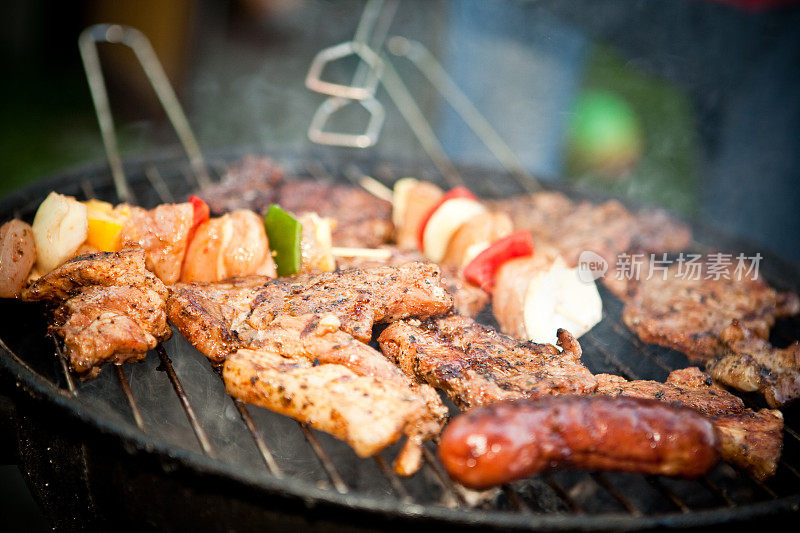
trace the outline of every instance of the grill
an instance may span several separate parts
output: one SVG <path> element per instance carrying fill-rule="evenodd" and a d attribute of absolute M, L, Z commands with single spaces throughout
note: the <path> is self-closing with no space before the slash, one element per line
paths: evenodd
<path fill-rule="evenodd" d="M 17 399 L 18 447 L 27 478 L 55 525 L 68 529 L 124 527 L 230 529 L 280 526 L 295 529 L 328 526 L 338 530 L 404 528 L 418 523 L 469 526 L 485 529 L 594 530 L 699 526 L 771 518 L 800 509 L 800 421 L 796 407 L 785 412 L 784 450 L 776 476 L 763 482 L 724 462 L 702 478 L 691 481 L 621 473 L 553 472 L 477 494 L 448 479 L 436 457 L 435 443 L 426 443 L 423 470 L 407 480 L 395 476 L 388 462 L 399 450 L 398 444 L 371 459 L 359 459 L 346 444 L 297 422 L 226 396 L 219 370 L 177 333 L 140 363 L 106 368 L 96 380 L 74 381 L 57 341 L 47 336 L 46 311 L 41 306 L 0 299 L 0 312 L 9 319 L 0 322 L 0 364 Z M 13 194 L 0 203 L 0 218 L 30 218 L 50 189 L 82 199 L 136 199 L 143 207 L 184 199 L 199 186 L 219 178 L 229 163 L 252 149 L 202 156 L 178 103 L 142 34 L 115 26 L 96 26 L 83 33 L 81 47 L 111 166 L 98 166 L 54 178 Z M 508 171 L 453 165 L 446 157 L 407 90 L 386 59 L 381 82 L 434 163 L 378 160 L 367 152 L 317 147 L 303 154 L 272 154 L 293 179 L 328 179 L 361 183 L 368 175 L 389 186 L 399 177 L 413 175 L 447 187 L 463 182 L 480 196 L 494 198 L 529 192 L 536 183 L 519 164 L 514 155 L 419 44 L 396 37 L 388 42 L 395 55 L 409 58 L 495 154 Z M 93 41 L 124 42 L 135 49 L 190 158 L 170 152 L 121 165 Z M 629 379 L 665 379 L 671 370 L 689 366 L 684 354 L 640 342 L 620 321 L 622 303 L 600 286 L 605 308 L 602 322 L 580 339 L 589 370 L 617 374 Z M 707 227 L 694 226 L 694 251 L 724 250 L 763 254 L 761 273 L 778 289 L 800 291 L 800 272 L 793 264 Z M 772 342 L 782 346 L 800 337 L 800 320 L 780 321 L 774 329 Z M 596 193 L 560 188 L 570 196 L 601 200 Z M 347 102 L 335 101 L 320 114 L 319 131 L 328 114 Z M 365 134 L 367 142 L 359 136 L 351 146 L 366 146 L 375 139 Z M 759 397 L 746 396 L 750 408 L 763 407 Z M 478 320 L 496 326 L 490 312 L 484 312 Z"/>
<path fill-rule="evenodd" d="M 797 464 L 800 436 L 796 410 L 787 410 L 784 452 L 775 477 L 763 482 L 724 463 L 704 477 L 693 481 L 614 473 L 555 472 L 478 494 L 451 483 L 436 460 L 435 445 L 426 446 L 423 470 L 409 480 L 396 477 L 388 464 L 397 446 L 369 460 L 360 459 L 342 442 L 274 413 L 228 398 L 218 371 L 178 333 L 141 363 L 106 368 L 96 380 L 79 383 L 72 378 L 56 343 L 48 336 L 42 307 L 3 300 L 3 316 L 15 317 L 1 325 L 2 363 L 26 398 L 38 399 L 35 417 L 26 418 L 42 442 L 26 441 L 22 454 L 35 488 L 46 504 L 65 497 L 58 492 L 61 482 L 38 463 L 55 460 L 44 446 L 53 414 L 67 414 L 72 435 L 82 437 L 70 472 L 83 472 L 78 484 L 88 498 L 88 514 L 103 515 L 109 489 L 148 507 L 153 523 L 164 524 L 178 517 L 191 522 L 204 515 L 187 516 L 175 506 L 195 508 L 205 499 L 193 495 L 189 504 L 170 494 L 160 503 L 155 493 L 138 493 L 142 473 L 120 475 L 108 487 L 107 469 L 138 470 L 155 458 L 156 479 L 191 476 L 190 491 L 209 487 L 226 501 L 250 502 L 245 520 L 251 525 L 257 516 L 297 516 L 373 526 L 423 520 L 493 527 L 611 529 L 660 525 L 679 526 L 724 522 L 795 510 L 800 506 L 800 473 Z M 592 371 L 616 373 L 630 379 L 664 379 L 671 369 L 687 366 L 685 355 L 641 343 L 620 321 L 621 302 L 604 292 L 604 320 L 581 340 L 586 364 Z M 417 162 L 377 162 L 360 153 L 346 156 L 351 170 L 341 175 L 328 173 L 330 169 L 347 167 L 325 148 L 280 162 L 291 176 L 312 179 L 344 179 L 361 171 L 387 183 L 403 175 L 418 175 L 437 182 L 437 173 Z M 183 157 L 164 156 L 128 164 L 126 170 L 134 196 L 145 206 L 183 198 L 198 185 Z M 61 177 L 12 195 L 0 207 L 1 217 L 20 216 L 28 219 L 50 188 L 82 198 L 115 199 L 114 186 L 105 169 L 99 167 Z M 459 172 L 475 192 L 489 197 L 523 192 L 513 178 L 477 168 L 459 168 Z M 777 257 L 764 256 L 763 275 L 780 288 L 799 290 L 797 270 Z M 695 228 L 698 251 L 714 246 L 735 250 L 753 249 L 706 228 Z M 797 337 L 798 322 L 784 321 L 774 329 L 778 344 Z M 208 159 L 217 174 L 237 154 L 225 154 Z M 214 523 L 232 525 L 238 507 L 232 505 L 230 513 L 218 510 Z M 109 440 L 123 449 L 121 453 L 108 454 Z M 755 408 L 759 400 L 746 398 Z M 493 322 L 486 313 L 480 321 Z M 111 463 L 99 462 L 95 453 Z"/>

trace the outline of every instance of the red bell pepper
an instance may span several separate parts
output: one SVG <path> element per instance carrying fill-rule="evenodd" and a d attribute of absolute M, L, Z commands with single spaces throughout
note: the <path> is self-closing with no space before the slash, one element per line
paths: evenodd
<path fill-rule="evenodd" d="M 424 233 L 428 222 L 438 208 L 448 200 L 459 198 L 465 198 L 477 200 L 477 198 L 468 188 L 461 186 L 459 186 L 452 189 L 441 197 L 439 201 L 430 209 L 423 219 L 418 232 L 418 244 L 420 252 L 424 250 Z"/>
<path fill-rule="evenodd" d="M 198 226 L 210 218 L 210 209 L 207 203 L 203 200 L 195 195 L 191 195 L 188 201 L 193 207 L 193 221 L 191 231 L 194 232 Z"/>
<path fill-rule="evenodd" d="M 500 266 L 511 259 L 531 255 L 534 251 L 534 241 L 531 233 L 523 229 L 496 241 L 478 255 L 464 267 L 463 272 L 465 279 L 477 285 L 490 294 L 494 288 L 495 275 Z"/>

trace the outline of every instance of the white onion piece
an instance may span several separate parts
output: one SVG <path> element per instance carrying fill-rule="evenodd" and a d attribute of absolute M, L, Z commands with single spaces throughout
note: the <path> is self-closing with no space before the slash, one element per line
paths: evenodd
<path fill-rule="evenodd" d="M 535 274 L 529 283 L 525 298 L 524 311 L 524 324 L 528 338 L 534 342 L 555 344 L 557 338 L 556 333 L 559 328 L 566 329 L 577 338 L 586 333 L 602 319 L 602 301 L 594 282 L 586 283 L 579 279 L 577 269 L 569 269 L 560 257 L 548 270 Z"/>
<path fill-rule="evenodd" d="M 75 253 L 87 238 L 88 232 L 88 218 L 86 206 L 73 198 L 52 192 L 39 206 L 33 221 L 32 228 L 37 254 L 37 264 L 41 272 L 46 273 L 73 257 Z"/>
<path fill-rule="evenodd" d="M 442 203 L 431 216 L 424 229 L 423 238 L 423 253 L 434 262 L 442 262 L 451 238 L 461 225 L 472 218 L 486 211 L 485 207 L 478 201 L 467 198 L 453 198 Z"/>

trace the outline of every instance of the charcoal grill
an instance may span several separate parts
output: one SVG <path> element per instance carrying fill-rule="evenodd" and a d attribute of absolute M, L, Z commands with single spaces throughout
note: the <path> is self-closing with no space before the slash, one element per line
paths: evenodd
<path fill-rule="evenodd" d="M 433 443 L 425 449 L 423 470 L 409 480 L 396 477 L 388 464 L 397 451 L 397 446 L 371 459 L 358 459 L 346 444 L 289 419 L 227 397 L 217 369 L 177 333 L 140 363 L 106 367 L 97 379 L 83 383 L 72 378 L 55 342 L 46 335 L 46 321 L 42 306 L 5 300 L 0 303 L 5 319 L 0 326 L 0 361 L 17 404 L 18 438 L 21 464 L 32 488 L 55 524 L 66 528 L 125 526 L 232 529 L 278 524 L 296 529 L 324 525 L 349 529 L 403 527 L 423 522 L 502 529 L 620 529 L 664 526 L 675 527 L 717 524 L 795 512 L 800 504 L 800 473 L 797 466 L 800 439 L 797 409 L 787 409 L 784 451 L 776 476 L 762 482 L 725 463 L 702 478 L 692 481 L 614 473 L 555 472 L 484 493 L 473 493 L 448 480 L 437 460 Z M 594 372 L 612 372 L 628 378 L 664 379 L 671 369 L 687 366 L 685 355 L 639 342 L 620 321 L 621 302 L 604 292 L 604 320 L 581 340 L 586 364 Z M 362 152 L 346 154 L 321 148 L 309 153 L 278 159 L 293 179 L 348 179 L 333 170 L 352 165 L 386 183 L 406 174 L 438 181 L 439 174 L 419 162 L 378 162 Z M 197 185 L 186 159 L 176 154 L 127 163 L 126 172 L 134 195 L 144 206 L 185 198 Z M 0 204 L 0 218 L 30 217 L 50 189 L 81 198 L 117 199 L 105 165 L 51 179 L 11 195 Z M 523 192 L 512 177 L 477 168 L 459 168 L 459 172 L 475 192 L 488 198 Z M 797 268 L 764 251 L 762 273 L 778 288 L 800 290 Z M 757 250 L 708 228 L 695 228 L 697 250 L 713 247 L 747 252 Z M 240 154 L 228 153 L 207 158 L 216 174 Z M 774 329 L 784 340 L 798 334 L 798 323 L 785 320 Z M 747 401 L 758 407 L 758 399 L 747 397 Z"/>
<path fill-rule="evenodd" d="M 693 481 L 615 473 L 553 472 L 477 494 L 449 480 L 436 458 L 435 443 L 425 445 L 423 470 L 407 480 L 396 477 L 389 464 L 399 444 L 370 459 L 359 459 L 346 444 L 297 422 L 227 396 L 218 369 L 177 333 L 140 363 L 106 367 L 96 380 L 75 381 L 56 341 L 49 337 L 43 306 L 0 299 L 0 368 L 15 402 L 19 459 L 27 480 L 55 526 L 64 529 L 254 529 L 258 527 L 300 530 L 323 526 L 334 530 L 403 529 L 421 524 L 504 530 L 612 530 L 719 525 L 735 522 L 777 520 L 800 509 L 800 447 L 800 422 L 797 407 L 785 410 L 784 450 L 776 476 L 763 482 L 728 464 L 721 464 L 705 476 Z M 111 167 L 100 165 L 47 180 L 12 194 L 0 202 L 0 219 L 30 218 L 51 189 L 83 199 L 135 199 L 145 207 L 184 199 L 201 185 L 219 178 L 231 161 L 259 149 L 243 149 L 202 157 L 182 111 L 145 38 L 135 30 L 104 24 L 84 31 L 81 47 Z M 400 176 L 414 175 L 446 187 L 463 182 L 482 197 L 495 198 L 528 192 L 539 185 L 420 44 L 394 36 L 388 43 L 393 54 L 409 58 L 498 158 L 507 171 L 454 165 L 447 160 L 409 93 L 385 57 L 382 83 L 433 162 L 378 160 L 368 152 L 317 147 L 303 154 L 271 154 L 293 179 L 349 180 L 362 184 L 367 175 L 389 186 Z M 95 41 L 123 42 L 135 49 L 190 158 L 173 151 L 123 164 L 118 154 L 105 90 L 93 45 Z M 620 322 L 621 303 L 600 286 L 605 308 L 602 322 L 581 339 L 586 365 L 594 372 L 615 373 L 630 379 L 665 379 L 670 370 L 689 366 L 684 354 L 642 343 Z M 722 250 L 763 254 L 761 272 L 778 289 L 800 291 L 800 271 L 790 263 L 711 228 L 695 226 L 695 251 Z M 786 319 L 775 326 L 773 342 L 780 345 L 800 337 L 800 322 Z M 569 196 L 603 200 L 594 193 L 562 188 Z M 751 407 L 762 407 L 760 398 L 746 396 Z M 489 311 L 478 320 L 496 326 Z"/>

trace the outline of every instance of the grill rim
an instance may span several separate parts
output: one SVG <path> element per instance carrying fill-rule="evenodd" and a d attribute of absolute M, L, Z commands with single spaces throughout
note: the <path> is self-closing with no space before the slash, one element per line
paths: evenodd
<path fill-rule="evenodd" d="M 129 422 L 119 423 L 104 417 L 100 411 L 80 397 L 72 395 L 35 371 L 0 338 L 0 367 L 28 397 L 67 415 L 86 426 L 121 441 L 128 457 L 144 453 L 181 465 L 198 474 L 234 481 L 248 489 L 254 489 L 272 496 L 295 500 L 310 508 L 322 504 L 328 504 L 347 512 L 368 513 L 388 519 L 439 521 L 455 525 L 500 528 L 560 530 L 570 529 L 591 530 L 622 529 L 648 527 L 681 527 L 718 524 L 734 520 L 745 520 L 767 515 L 798 511 L 800 507 L 800 494 L 764 501 L 728 507 L 636 516 L 622 512 L 595 514 L 536 514 L 466 508 L 451 509 L 446 507 L 403 502 L 399 497 L 369 495 L 357 492 L 340 494 L 333 490 L 321 489 L 308 482 L 288 477 L 276 477 L 266 472 L 255 473 L 228 463 L 171 444 L 165 440 L 142 431 Z M 0 212 L 9 214 L 38 200 L 47 191 L 58 187 L 63 191 L 79 188 L 81 179 L 97 183 L 109 179 L 106 164 L 94 163 L 35 183 L 11 193 L 0 201 Z M 782 273 L 779 282 L 800 282 L 799 267 L 765 249 L 764 258 Z M 693 222 L 692 227 L 712 242 L 728 244 L 747 241 L 729 237 L 717 230 Z M 175 154 L 164 149 L 157 157 L 143 157 L 127 161 L 126 166 L 135 168 L 144 164 L 175 163 Z M 235 152 L 227 151 L 208 159 L 230 161 L 245 153 L 261 154 L 264 150 L 240 148 Z M 295 161 L 326 158 L 308 154 L 298 157 L 290 153 L 280 156 Z M 548 188 L 570 192 L 572 197 L 588 197 L 586 193 L 548 184 Z M 141 175 L 129 172 L 130 176 L 143 180 Z"/>

